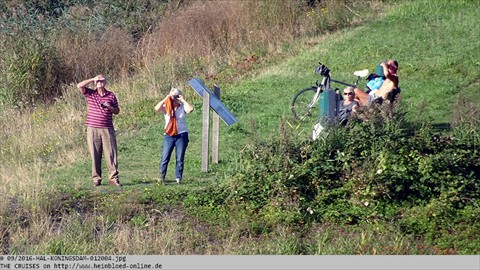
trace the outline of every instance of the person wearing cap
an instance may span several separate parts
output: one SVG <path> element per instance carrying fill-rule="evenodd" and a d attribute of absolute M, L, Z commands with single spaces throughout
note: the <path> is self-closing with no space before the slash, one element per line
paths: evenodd
<path fill-rule="evenodd" d="M 154 108 L 155 112 L 163 113 L 165 122 L 162 150 L 162 155 L 159 164 L 159 170 L 158 181 L 164 183 L 170 158 L 174 148 L 175 148 L 176 152 L 175 180 L 179 185 L 182 181 L 183 175 L 185 154 L 189 141 L 187 124 L 185 115 L 191 113 L 194 109 L 192 105 L 185 100 L 180 89 L 172 88 L 168 95 L 159 102 L 158 102 Z"/>
<path fill-rule="evenodd" d="M 380 64 L 383 68 L 383 72 L 385 79 L 379 89 L 375 91 L 372 91 L 370 95 L 357 87 L 354 89 L 356 98 L 359 102 L 361 106 L 368 105 L 375 101 L 383 101 L 389 99 L 391 95 L 394 91 L 399 89 L 399 79 L 397 74 L 398 64 L 399 63 L 395 60 L 392 59 L 386 62 L 381 62 Z"/>
<path fill-rule="evenodd" d="M 114 93 L 107 90 L 106 87 L 107 81 L 104 75 L 100 74 L 93 78 L 87 79 L 77 84 L 77 86 L 85 97 L 87 103 L 88 109 L 86 120 L 87 132 L 87 142 L 92 161 L 92 177 L 94 186 L 100 186 L 102 181 L 102 174 L 101 167 L 102 155 L 104 152 L 109 174 L 109 184 L 113 186 L 121 186 L 119 179 L 117 152 L 117 145 L 115 132 L 113 122 L 113 114 L 117 115 L 120 111 L 117 99 Z M 92 83 L 95 85 L 95 89 L 89 88 L 88 85 Z"/>

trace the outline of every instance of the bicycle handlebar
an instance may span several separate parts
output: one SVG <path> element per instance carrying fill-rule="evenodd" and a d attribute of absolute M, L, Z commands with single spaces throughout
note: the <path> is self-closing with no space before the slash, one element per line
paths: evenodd
<path fill-rule="evenodd" d="M 323 76 L 328 77 L 329 77 L 329 72 L 330 70 L 324 65 L 319 62 L 320 65 L 315 69 L 315 72 Z"/>

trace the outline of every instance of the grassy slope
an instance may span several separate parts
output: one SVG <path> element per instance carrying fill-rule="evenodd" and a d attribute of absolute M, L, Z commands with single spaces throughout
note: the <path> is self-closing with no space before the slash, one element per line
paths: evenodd
<path fill-rule="evenodd" d="M 221 164 L 212 166 L 209 174 L 200 173 L 201 153 L 201 100 L 192 89 L 184 89 L 197 110 L 188 118 L 191 140 L 187 154 L 185 177 L 187 181 L 201 182 L 217 174 L 221 177 L 234 171 L 235 153 L 241 148 L 245 141 L 259 136 L 264 139 L 277 134 L 280 120 L 284 118 L 296 128 L 295 124 L 290 117 L 290 102 L 295 92 L 312 84 L 318 77 L 313 71 L 319 60 L 331 69 L 333 77 L 342 80 L 353 81 L 352 71 L 369 67 L 371 71 L 377 63 L 383 59 L 394 58 L 398 60 L 402 91 L 402 104 L 407 106 L 411 118 L 431 119 L 437 123 L 450 122 L 452 113 L 452 106 L 458 95 L 467 95 L 479 106 L 480 92 L 475 91 L 479 84 L 478 76 L 480 69 L 480 27 L 478 16 L 479 6 L 473 1 L 416 1 L 405 2 L 380 21 L 334 34 L 326 38 L 305 41 L 304 51 L 276 65 L 259 70 L 250 77 L 232 85 L 222 86 L 222 99 L 239 121 L 230 128 L 221 122 L 221 147 L 220 152 Z M 119 130 L 119 151 L 120 169 L 123 181 L 127 185 L 152 181 L 156 179 L 161 140 L 163 119 L 152 111 L 157 100 L 146 100 L 137 106 L 130 106 L 140 112 L 134 119 L 124 111 L 116 121 L 139 121 L 140 130 Z M 55 180 L 67 184 L 73 179 L 80 185 L 91 185 L 84 182 L 88 175 L 89 164 L 88 159 L 72 168 L 60 171 Z M 298 127 L 299 138 L 306 138 L 310 127 Z M 206 82 L 211 88 L 211 82 Z"/>
<path fill-rule="evenodd" d="M 259 137 L 262 141 L 277 135 L 280 119 L 284 118 L 293 124 L 290 118 L 290 102 L 295 92 L 310 85 L 317 77 L 313 71 L 319 60 L 325 63 L 332 71 L 333 77 L 345 80 L 355 79 L 351 74 L 354 70 L 366 68 L 372 69 L 382 59 L 395 58 L 399 60 L 402 92 L 402 103 L 407 107 L 412 118 L 431 119 L 437 123 L 450 122 L 452 112 L 452 105 L 458 95 L 466 94 L 479 105 L 480 92 L 475 91 L 479 85 L 478 76 L 480 69 L 480 25 L 478 17 L 479 5 L 474 1 L 417 1 L 403 3 L 390 13 L 385 19 L 313 41 L 316 45 L 312 46 L 312 40 L 304 41 L 305 49 L 296 56 L 270 67 L 259 69 L 248 78 L 222 87 L 222 99 L 240 121 L 229 128 L 221 122 L 221 137 L 220 164 L 211 166 L 209 173 L 200 173 L 201 153 L 201 102 L 192 89 L 186 89 L 186 94 L 197 109 L 189 118 L 190 138 L 191 142 L 187 152 L 184 186 L 169 185 L 159 188 L 188 190 L 195 188 L 204 188 L 220 180 L 226 180 L 235 173 L 236 155 L 246 141 Z M 161 141 L 163 118 L 152 111 L 157 100 L 146 100 L 140 104 L 131 107 L 140 112 L 135 119 L 127 119 L 125 110 L 115 121 L 132 121 L 140 123 L 138 130 L 123 130 L 119 124 L 119 156 L 121 179 L 125 185 L 124 189 L 141 192 L 145 188 L 158 188 L 149 183 L 156 180 Z M 74 166 L 50 172 L 44 176 L 55 181 L 55 185 L 68 188 L 72 182 L 77 189 L 93 189 L 89 180 L 90 162 L 87 158 Z M 298 128 L 299 138 L 306 138 L 307 129 Z M 173 163 L 169 168 L 169 179 L 173 178 Z"/>

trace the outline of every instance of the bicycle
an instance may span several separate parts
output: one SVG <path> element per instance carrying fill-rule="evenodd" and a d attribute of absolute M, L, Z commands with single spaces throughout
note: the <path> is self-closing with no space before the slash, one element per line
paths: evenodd
<path fill-rule="evenodd" d="M 362 78 L 366 78 L 369 74 L 369 70 L 367 69 L 356 71 L 353 73 L 357 78 L 354 84 L 352 84 L 333 79 L 330 76 L 330 70 L 326 66 L 319 62 L 319 66 L 315 70 L 315 72 L 323 76 L 322 81 L 319 85 L 318 80 L 315 81 L 315 85 L 301 90 L 296 93 L 291 104 L 291 109 L 294 117 L 301 122 L 305 122 L 309 119 L 317 119 L 318 110 L 316 106 L 320 98 L 320 95 L 323 91 L 331 89 L 330 82 L 337 83 L 346 86 L 356 87 L 361 77 Z"/>

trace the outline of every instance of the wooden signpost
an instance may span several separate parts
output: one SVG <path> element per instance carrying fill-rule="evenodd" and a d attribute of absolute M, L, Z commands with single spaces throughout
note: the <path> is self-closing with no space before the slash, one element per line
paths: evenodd
<path fill-rule="evenodd" d="M 218 114 L 214 113 L 212 117 L 212 163 L 217 164 L 218 164 L 219 160 L 219 153 L 218 155 L 219 149 L 219 120 L 220 118 Z M 216 85 L 214 83 L 214 95 L 220 99 L 220 88 Z"/>
<path fill-rule="evenodd" d="M 196 78 L 189 81 L 189 85 L 203 98 L 203 106 L 202 113 L 203 111 L 202 126 L 202 163 L 201 168 L 203 172 L 208 172 L 209 154 L 209 147 L 210 139 L 209 135 L 210 131 L 210 108 L 214 111 L 212 127 L 212 163 L 219 163 L 219 120 L 220 118 L 229 126 L 238 121 L 220 100 L 220 88 L 216 85 L 214 85 L 214 92 L 207 88 L 200 79 Z"/>

